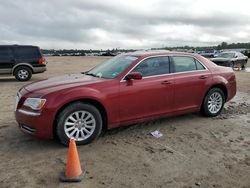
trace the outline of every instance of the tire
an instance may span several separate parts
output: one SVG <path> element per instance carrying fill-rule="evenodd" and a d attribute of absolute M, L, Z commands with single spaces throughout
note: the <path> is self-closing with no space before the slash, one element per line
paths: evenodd
<path fill-rule="evenodd" d="M 245 66 L 247 63 L 247 61 L 243 63 L 241 67 L 243 71 L 244 69 L 245 71 Z"/>
<path fill-rule="evenodd" d="M 231 61 L 230 66 L 233 70 L 235 65 L 235 64 L 236 63 L 232 62 Z"/>
<path fill-rule="evenodd" d="M 31 79 L 32 75 L 32 71 L 29 67 L 25 66 L 21 66 L 17 67 L 14 71 L 14 75 L 17 80 L 22 81 L 27 81 Z"/>
<path fill-rule="evenodd" d="M 59 115 L 57 119 L 56 133 L 58 137 L 60 142 L 65 145 L 69 144 L 70 137 L 75 139 L 75 141 L 77 145 L 81 145 L 90 143 L 100 135 L 102 128 L 102 117 L 98 109 L 94 106 L 93 105 L 80 102 L 75 102 L 66 107 Z M 78 139 L 77 137 L 78 134 Z"/>
<path fill-rule="evenodd" d="M 204 99 L 201 110 L 204 115 L 208 117 L 214 117 L 220 114 L 223 108 L 225 101 L 225 96 L 222 90 L 218 88 L 213 88 L 211 89 L 210 89 Z M 213 99 L 218 99 L 214 101 L 213 100 Z M 210 108 L 209 106 L 210 104 Z"/>

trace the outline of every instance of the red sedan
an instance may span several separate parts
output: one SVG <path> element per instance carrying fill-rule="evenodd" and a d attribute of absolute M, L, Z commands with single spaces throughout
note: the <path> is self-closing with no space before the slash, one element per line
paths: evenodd
<path fill-rule="evenodd" d="M 200 111 L 206 116 L 217 116 L 223 108 L 224 103 L 228 101 L 234 97 L 236 93 L 236 82 L 235 75 L 232 68 L 218 66 L 207 59 L 195 54 L 161 51 L 152 51 L 148 52 L 138 52 L 123 54 L 115 57 L 82 74 L 68 75 L 52 78 L 27 85 L 17 92 L 15 116 L 21 130 L 25 132 L 41 138 L 49 138 L 58 137 L 62 144 L 67 145 L 71 136 L 75 139 L 77 144 L 85 144 L 89 143 L 99 136 L 102 130 L 135 123 L 152 119 L 164 116 L 175 115 L 193 112 Z"/>

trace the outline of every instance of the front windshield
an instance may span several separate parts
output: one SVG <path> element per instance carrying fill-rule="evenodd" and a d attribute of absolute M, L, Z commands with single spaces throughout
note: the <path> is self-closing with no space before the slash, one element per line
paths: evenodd
<path fill-rule="evenodd" d="M 138 57 L 126 55 L 120 55 L 106 61 L 95 67 L 86 73 L 88 75 L 104 78 L 111 79 L 115 78 L 121 73 L 138 58 Z"/>
<path fill-rule="evenodd" d="M 218 55 L 218 57 L 227 58 L 234 58 L 235 57 L 235 53 L 222 53 Z"/>

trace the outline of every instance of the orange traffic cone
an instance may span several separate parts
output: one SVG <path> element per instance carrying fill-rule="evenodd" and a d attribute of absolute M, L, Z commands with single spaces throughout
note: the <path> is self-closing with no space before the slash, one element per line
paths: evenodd
<path fill-rule="evenodd" d="M 240 66 L 241 68 L 240 64 L 237 64 L 237 70 L 240 71 Z"/>
<path fill-rule="evenodd" d="M 64 174 L 63 172 L 60 177 L 60 180 L 63 182 L 79 182 L 82 180 L 85 173 L 85 171 L 83 174 L 81 167 L 79 159 L 78 154 L 77 148 L 75 142 L 73 138 L 71 138 L 70 141 L 69 146 L 68 157 L 66 166 L 66 170 Z"/>

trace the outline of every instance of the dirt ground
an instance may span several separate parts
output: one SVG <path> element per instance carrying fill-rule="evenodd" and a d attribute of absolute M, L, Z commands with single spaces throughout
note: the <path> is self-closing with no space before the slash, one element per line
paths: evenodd
<path fill-rule="evenodd" d="M 86 187 L 90 188 L 99 187 L 119 188 L 128 187 L 158 187 L 204 187 L 250 187 L 250 73 L 242 71 L 236 72 L 238 88 L 237 95 L 231 102 L 227 103 L 221 115 L 215 118 L 206 118 L 197 113 L 162 119 L 108 131 L 92 144 L 78 147 L 78 151 L 82 167 L 87 170 L 84 180 L 80 183 L 67 184 L 59 182 L 59 175 L 65 167 L 66 158 L 68 149 L 54 140 L 39 140 L 22 133 L 18 128 L 13 115 L 14 101 L 17 90 L 26 83 L 18 82 L 12 77 L 0 78 L 0 183 L 0 187 Z M 67 73 L 76 73 L 80 71 L 85 71 L 106 59 L 108 57 L 48 57 L 48 71 L 43 74 L 33 75 L 31 82 L 50 77 Z M 157 130 L 163 133 L 163 137 L 156 139 L 148 133 Z"/>

